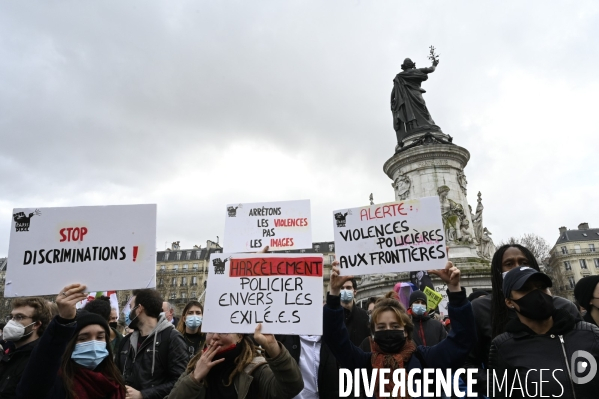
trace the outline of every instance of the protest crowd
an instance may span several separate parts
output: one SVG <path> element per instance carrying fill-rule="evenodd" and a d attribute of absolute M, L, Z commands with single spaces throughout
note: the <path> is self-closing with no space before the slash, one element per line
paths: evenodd
<path fill-rule="evenodd" d="M 203 332 L 203 304 L 195 300 L 188 301 L 181 315 L 152 288 L 134 290 L 128 312 L 119 316 L 107 297 L 97 297 L 78 310 L 76 305 L 86 298 L 86 287 L 78 282 L 65 286 L 52 303 L 35 296 L 12 300 L 12 310 L 2 325 L 2 358 L 0 364 L 0 398 L 139 399 L 226 398 L 290 398 L 385 397 L 380 392 L 393 393 L 395 381 L 374 374 L 372 391 L 353 386 L 349 396 L 340 383 L 342 370 L 388 370 L 421 371 L 427 368 L 447 370 L 476 369 L 474 374 L 462 374 L 450 381 L 458 387 L 451 396 L 434 389 L 441 382 L 433 380 L 431 390 L 437 398 L 466 397 L 465 384 L 471 383 L 478 398 L 533 397 L 539 394 L 538 381 L 545 381 L 541 393 L 545 396 L 569 398 L 598 398 L 599 376 L 582 383 L 576 380 L 570 359 L 580 350 L 590 354 L 590 364 L 599 357 L 599 276 L 585 277 L 576 284 L 575 293 L 577 304 L 551 294 L 552 281 L 540 268 L 531 251 L 517 244 L 508 244 L 497 249 L 491 261 L 492 292 L 476 291 L 468 297 L 460 282 L 460 270 L 447 261 L 445 269 L 428 271 L 447 284 L 448 316 L 442 320 L 419 286 L 414 288 L 406 303 L 395 290 L 379 298 L 369 298 L 365 310 L 354 301 L 358 289 L 354 276 L 341 275 L 338 261 L 333 263 L 328 291 L 323 294 L 323 335 L 274 335 L 262 333 L 262 324 L 257 324 L 253 334 Z M 511 391 L 504 389 L 488 393 L 489 371 L 506 376 L 509 382 L 519 373 L 522 389 Z M 402 390 L 392 397 L 415 397 Z"/>

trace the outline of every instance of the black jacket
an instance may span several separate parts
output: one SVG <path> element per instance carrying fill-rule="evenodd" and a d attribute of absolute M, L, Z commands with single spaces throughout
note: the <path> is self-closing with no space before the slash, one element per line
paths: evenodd
<path fill-rule="evenodd" d="M 412 320 L 414 325 L 414 329 L 412 334 L 412 338 L 416 345 L 432 346 L 437 344 L 447 337 L 447 332 L 441 322 L 426 315 L 418 316 L 420 315 L 411 314 Z"/>
<path fill-rule="evenodd" d="M 329 348 L 323 341 L 321 341 L 320 358 L 318 373 L 318 391 L 320 398 L 339 398 L 339 374 L 336 360 Z M 300 337 L 296 335 L 277 335 L 276 339 L 284 346 L 299 365 L 301 350 L 301 346 Z"/>
<path fill-rule="evenodd" d="M 525 391 L 515 390 L 511 392 L 503 390 L 490 395 L 495 398 L 507 397 L 516 398 L 540 397 L 540 381 L 542 380 L 542 392 L 544 396 L 551 397 L 589 399 L 599 397 L 599 373 L 589 382 L 582 384 L 574 384 L 570 374 L 580 367 L 580 362 L 585 360 L 577 353 L 573 363 L 572 359 L 576 351 L 586 351 L 595 359 L 599 359 L 599 328 L 584 321 L 578 321 L 564 309 L 557 309 L 553 315 L 554 326 L 545 334 L 538 335 L 518 319 L 510 320 L 506 325 L 506 332 L 498 336 L 492 341 L 489 360 L 489 369 L 498 375 L 500 380 L 507 373 L 507 387 L 511 387 L 517 372 Z M 579 377 L 584 377 L 584 375 L 575 374 Z M 542 373 L 541 369 L 549 370 Z"/>
<path fill-rule="evenodd" d="M 369 318 L 367 312 L 354 303 L 351 312 L 343 307 L 345 325 L 349 333 L 350 340 L 355 346 L 359 346 L 366 337 L 370 336 Z"/>
<path fill-rule="evenodd" d="M 16 392 L 17 386 L 22 376 L 33 350 L 40 339 L 35 340 L 17 349 L 7 349 L 8 353 L 0 352 L 0 399 L 16 398 Z"/>
<path fill-rule="evenodd" d="M 137 350 L 138 331 L 128 335 L 123 338 L 120 349 L 115 359 L 115 363 L 121 372 L 126 385 L 130 386 L 142 393 L 144 399 L 161 399 L 168 395 L 177 380 L 185 371 L 189 358 L 187 347 L 181 334 L 166 319 L 161 318 L 156 328 L 141 344 Z"/>

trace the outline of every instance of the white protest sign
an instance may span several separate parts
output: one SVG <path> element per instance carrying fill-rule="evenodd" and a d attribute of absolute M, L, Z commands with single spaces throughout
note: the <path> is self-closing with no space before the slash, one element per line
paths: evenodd
<path fill-rule="evenodd" d="M 333 211 L 336 257 L 340 264 L 340 275 L 358 275 L 412 271 L 444 268 L 447 261 L 445 238 L 438 197 L 425 197 L 425 198 Z"/>
<path fill-rule="evenodd" d="M 225 226 L 224 247 L 229 253 L 242 252 L 255 252 L 268 245 L 271 251 L 282 250 L 303 249 L 312 248 L 310 209 L 310 200 L 297 200 L 295 201 L 287 201 L 263 203 L 252 203 L 227 205 Z"/>
<path fill-rule="evenodd" d="M 209 267 L 202 331 L 228 333 L 253 333 L 257 324 L 262 323 L 264 333 L 273 334 L 322 335 L 323 259 L 322 254 L 269 254 L 265 253 L 243 254 L 227 254 L 213 253 Z"/>
<path fill-rule="evenodd" d="M 155 287 L 156 245 L 156 205 L 124 205 L 120 206 L 98 206 L 51 208 L 22 208 L 13 210 L 5 288 L 5 297 L 46 295 L 58 294 L 62 288 L 71 283 L 84 283 L 90 292 Z"/>

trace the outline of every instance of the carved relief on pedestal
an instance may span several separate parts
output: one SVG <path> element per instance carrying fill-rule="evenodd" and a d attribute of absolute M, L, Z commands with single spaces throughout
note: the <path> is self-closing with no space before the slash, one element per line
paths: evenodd
<path fill-rule="evenodd" d="M 463 172 L 463 170 L 459 170 L 457 174 L 457 180 L 463 193 L 466 198 L 467 195 L 467 185 L 468 183 L 465 175 Z"/>
<path fill-rule="evenodd" d="M 447 197 L 450 190 L 448 186 L 443 185 L 438 188 L 437 191 L 439 197 L 441 208 L 441 212 L 443 224 L 445 231 L 446 242 L 456 243 L 461 241 L 463 235 L 462 230 L 463 220 L 467 222 L 462 205 L 459 204 Z"/>
<path fill-rule="evenodd" d="M 399 200 L 406 200 L 409 196 L 410 191 L 411 187 L 411 180 L 409 176 L 405 174 L 399 174 L 395 180 L 392 184 L 392 186 L 395 190 Z"/>

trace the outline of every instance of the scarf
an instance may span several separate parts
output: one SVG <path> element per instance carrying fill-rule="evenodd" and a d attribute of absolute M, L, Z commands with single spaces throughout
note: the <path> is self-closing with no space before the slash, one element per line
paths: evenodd
<path fill-rule="evenodd" d="M 96 372 L 80 366 L 75 373 L 73 381 L 73 388 L 77 399 L 125 399 L 125 391 L 124 387 L 120 387 L 118 383 L 108 379 L 105 375 L 100 372 Z"/>
<path fill-rule="evenodd" d="M 207 398 L 237 399 L 237 393 L 233 382 L 228 386 L 229 377 L 235 368 L 236 367 L 235 360 L 241 353 L 242 346 L 238 345 L 233 345 L 218 353 L 213 357 L 213 361 L 223 358 L 226 360 L 211 368 L 206 378 L 207 386 Z"/>
<path fill-rule="evenodd" d="M 397 369 L 405 368 L 405 364 L 409 361 L 416 348 L 415 343 L 411 340 L 407 340 L 400 352 L 395 354 L 389 354 L 382 352 L 371 336 L 370 341 L 372 353 L 371 362 L 373 369 L 387 368 L 391 369 L 392 372 Z M 390 394 L 392 393 L 394 386 L 392 379 L 389 379 L 389 382 L 385 386 L 384 390 Z M 378 399 L 379 392 L 380 375 L 377 375 L 377 380 L 375 386 L 375 394 Z M 406 399 L 410 397 L 407 395 L 401 398 Z"/>

